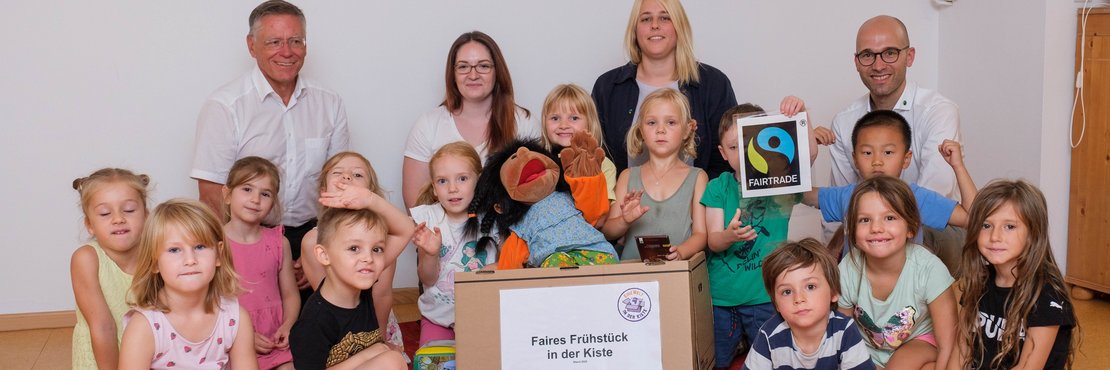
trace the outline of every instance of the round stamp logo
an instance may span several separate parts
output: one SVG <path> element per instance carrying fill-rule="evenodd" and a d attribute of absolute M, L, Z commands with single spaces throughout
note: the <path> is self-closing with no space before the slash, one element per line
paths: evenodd
<path fill-rule="evenodd" d="M 632 322 L 637 322 L 646 318 L 651 311 L 652 307 L 652 302 L 650 296 L 643 290 L 639 288 L 629 288 L 622 293 L 618 298 L 617 305 L 617 311 L 626 320 Z"/>

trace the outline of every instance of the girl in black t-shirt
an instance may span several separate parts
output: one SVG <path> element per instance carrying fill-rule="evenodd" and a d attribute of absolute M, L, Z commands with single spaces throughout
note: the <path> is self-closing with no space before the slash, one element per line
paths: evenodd
<path fill-rule="evenodd" d="M 971 206 L 967 238 L 964 246 L 958 284 L 962 294 L 958 319 L 958 347 L 948 368 L 967 369 L 1062 369 L 1071 367 L 1074 352 L 1073 329 L 1077 329 L 1075 314 L 1059 268 L 1054 260 L 1049 242 L 1046 201 L 1040 190 L 1024 181 L 994 181 L 982 189 Z"/>

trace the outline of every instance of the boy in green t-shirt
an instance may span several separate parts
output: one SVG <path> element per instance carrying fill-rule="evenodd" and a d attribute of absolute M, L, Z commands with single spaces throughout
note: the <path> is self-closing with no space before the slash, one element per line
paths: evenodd
<path fill-rule="evenodd" d="M 793 206 L 801 201 L 801 194 L 796 194 L 742 199 L 737 174 L 742 163 L 740 159 L 736 119 L 766 113 L 758 105 L 746 103 L 730 109 L 723 114 L 719 130 L 719 152 L 728 161 L 734 172 L 726 172 L 709 182 L 700 201 L 705 207 L 708 236 L 708 269 L 714 314 L 714 327 L 716 367 L 728 367 L 739 348 L 742 338 L 746 336 L 749 344 L 755 338 L 761 325 L 773 315 L 775 310 L 762 284 L 762 261 L 778 244 L 787 239 L 788 226 Z M 804 103 L 794 97 L 787 97 L 782 104 L 783 113 L 792 115 L 804 109 Z"/>

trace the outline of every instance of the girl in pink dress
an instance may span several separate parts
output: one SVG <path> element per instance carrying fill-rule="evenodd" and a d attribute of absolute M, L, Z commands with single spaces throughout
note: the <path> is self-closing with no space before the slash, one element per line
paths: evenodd
<path fill-rule="evenodd" d="M 171 199 L 155 208 L 146 220 L 139 244 L 139 251 L 128 300 L 133 309 L 124 316 L 125 326 L 119 358 L 119 369 L 223 369 L 250 370 L 258 368 L 252 345 L 253 331 L 250 318 L 237 299 L 242 290 L 219 222 L 207 206 L 195 200 Z"/>
<path fill-rule="evenodd" d="M 293 369 L 292 358 L 289 346 L 288 336 L 300 310 L 300 297 L 294 276 L 289 242 L 283 237 L 281 226 L 271 228 L 262 226 L 266 220 L 276 223 L 277 197 L 280 185 L 280 176 L 275 165 L 263 158 L 252 156 L 237 160 L 229 171 L 228 178 L 223 189 L 226 223 L 223 227 L 227 242 L 236 263 L 235 268 L 240 277 L 240 283 L 246 292 L 239 298 L 240 303 L 249 314 L 255 329 L 253 343 L 260 369 Z"/>

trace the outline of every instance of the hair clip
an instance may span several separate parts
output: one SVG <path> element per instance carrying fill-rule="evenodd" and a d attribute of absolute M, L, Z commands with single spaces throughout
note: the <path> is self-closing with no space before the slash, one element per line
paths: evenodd
<path fill-rule="evenodd" d="M 468 218 L 476 218 L 477 216 L 477 214 L 475 213 L 469 213 L 467 214 Z"/>

